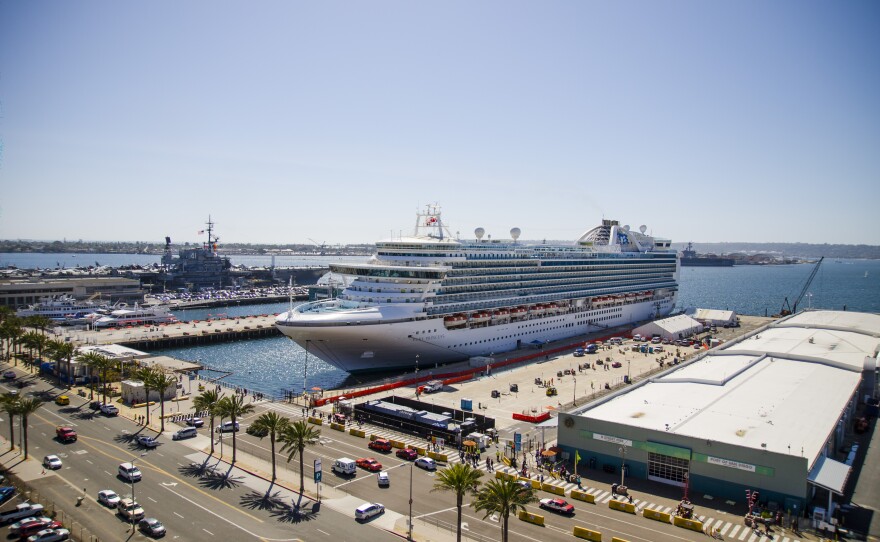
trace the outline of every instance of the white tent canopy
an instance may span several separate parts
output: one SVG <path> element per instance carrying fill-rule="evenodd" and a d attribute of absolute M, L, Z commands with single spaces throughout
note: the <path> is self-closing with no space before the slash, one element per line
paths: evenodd
<path fill-rule="evenodd" d="M 633 330 L 633 335 L 637 334 L 648 337 L 659 336 L 666 339 L 673 340 L 684 338 L 703 331 L 703 324 L 692 318 L 686 315 L 678 315 L 671 317 L 654 321 L 641 326 Z"/>
<path fill-rule="evenodd" d="M 696 320 L 708 325 L 710 324 L 721 325 L 734 323 L 737 319 L 736 311 L 699 308 L 689 308 L 685 310 L 685 314 Z"/>

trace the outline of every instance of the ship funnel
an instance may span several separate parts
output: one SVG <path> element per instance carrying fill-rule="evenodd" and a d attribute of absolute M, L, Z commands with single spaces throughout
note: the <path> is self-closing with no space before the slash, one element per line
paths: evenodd
<path fill-rule="evenodd" d="M 485 232 L 484 228 L 480 227 L 479 227 L 474 230 L 474 233 L 477 240 L 482 240 L 483 235 L 484 237 Z"/>
<path fill-rule="evenodd" d="M 642 225 L 639 228 L 639 230 L 643 235 L 647 229 L 647 227 L 646 225 Z"/>

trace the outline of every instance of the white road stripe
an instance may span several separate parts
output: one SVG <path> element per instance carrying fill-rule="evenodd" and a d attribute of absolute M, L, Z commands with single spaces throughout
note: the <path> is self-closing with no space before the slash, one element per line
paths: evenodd
<path fill-rule="evenodd" d="M 734 538 L 742 526 L 740 525 L 734 525 L 730 524 L 734 527 L 733 528 L 730 533 L 730 538 Z M 725 534 L 727 533 L 723 533 L 721 534 Z"/>
<path fill-rule="evenodd" d="M 720 532 L 722 536 L 726 535 L 727 532 L 733 525 L 729 522 L 724 525 Z"/>

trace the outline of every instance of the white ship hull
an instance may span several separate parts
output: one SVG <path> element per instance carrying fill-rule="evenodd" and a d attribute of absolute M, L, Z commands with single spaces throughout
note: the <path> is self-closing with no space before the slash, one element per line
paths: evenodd
<path fill-rule="evenodd" d="M 354 320 L 350 326 L 328 321 L 326 325 L 311 320 L 305 324 L 296 311 L 283 313 L 276 320 L 277 328 L 313 355 L 349 373 L 406 370 L 415 367 L 417 362 L 420 370 L 431 370 L 437 365 L 466 360 L 471 357 L 534 348 L 533 341 L 547 342 L 559 340 L 622 325 L 632 325 L 638 322 L 670 314 L 675 304 L 675 296 L 658 301 L 646 301 L 599 309 L 574 312 L 494 325 L 456 329 L 446 329 L 443 318 L 436 318 L 386 323 L 373 323 L 368 319 Z"/>

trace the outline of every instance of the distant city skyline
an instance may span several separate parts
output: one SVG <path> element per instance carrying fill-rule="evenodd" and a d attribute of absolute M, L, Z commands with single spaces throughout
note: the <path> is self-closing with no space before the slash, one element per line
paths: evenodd
<path fill-rule="evenodd" d="M 268 0 L 258 3 L 53 1 L 0 2 L 0 239 L 112 241 L 196 242 L 210 213 L 222 243 L 367 243 L 411 232 L 417 208 L 439 202 L 451 231 L 469 239 L 478 226 L 498 240 L 519 226 L 523 239 L 575 239 L 607 217 L 677 242 L 790 242 L 880 245 L 880 98 L 880 3 L 871 1 L 617 2 L 550 1 L 307 3 Z"/>

